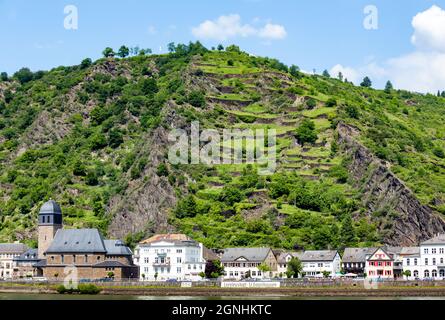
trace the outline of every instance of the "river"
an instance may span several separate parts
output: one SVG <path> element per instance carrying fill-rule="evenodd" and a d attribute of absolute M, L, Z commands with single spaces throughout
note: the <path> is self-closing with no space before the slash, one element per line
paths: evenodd
<path fill-rule="evenodd" d="M 125 295 L 70 295 L 48 294 L 30 294 L 8 293 L 0 293 L 0 300 L 217 300 L 265 300 L 445 300 L 445 297 L 363 297 L 292 297 L 288 296 L 262 297 L 247 296 L 239 297 L 222 296 L 218 297 L 212 296 L 204 297 L 206 296 L 198 296 L 194 297 L 190 296 L 147 296 Z"/>

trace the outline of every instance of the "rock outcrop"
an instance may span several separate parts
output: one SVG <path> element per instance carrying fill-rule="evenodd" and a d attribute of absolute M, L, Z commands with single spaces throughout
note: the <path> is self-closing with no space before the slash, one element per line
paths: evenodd
<path fill-rule="evenodd" d="M 429 207 L 421 204 L 414 194 L 388 167 L 385 163 L 376 157 L 364 146 L 358 140 L 359 131 L 353 127 L 340 122 L 337 128 L 339 143 L 343 152 L 349 156 L 351 160 L 349 167 L 350 173 L 356 185 L 363 193 L 362 200 L 368 210 L 367 214 L 371 216 L 376 212 L 382 212 L 389 215 L 388 219 L 392 225 L 389 233 L 383 232 L 385 244 L 399 246 L 417 245 L 422 241 L 426 240 L 445 230 L 445 221 Z"/>

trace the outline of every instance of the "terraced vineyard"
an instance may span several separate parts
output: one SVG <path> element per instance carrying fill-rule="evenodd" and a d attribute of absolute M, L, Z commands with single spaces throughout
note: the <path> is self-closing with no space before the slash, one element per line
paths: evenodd
<path fill-rule="evenodd" d="M 74 227 L 99 227 L 111 237 L 122 237 L 130 244 L 155 232 L 181 231 L 211 247 L 268 245 L 277 248 L 341 248 L 345 246 L 387 244 L 414 244 L 444 230 L 445 196 L 445 98 L 394 90 L 384 91 L 361 87 L 329 77 L 305 74 L 274 59 L 251 56 L 232 45 L 224 51 L 208 50 L 198 43 L 176 46 L 175 52 L 165 55 L 141 55 L 123 59 L 105 58 L 95 62 L 83 61 L 80 66 L 62 67 L 23 78 L 23 70 L 0 84 L 0 198 L 0 241 L 25 240 L 32 243 L 35 236 L 35 219 L 40 204 L 51 196 L 63 205 L 66 223 Z M 270 175 L 258 175 L 265 164 L 233 163 L 233 145 L 221 142 L 220 147 L 228 164 L 206 165 L 172 165 L 167 158 L 169 147 L 168 132 L 175 128 L 190 130 L 192 121 L 199 121 L 201 129 L 214 129 L 221 133 L 226 129 L 276 130 L 277 169 Z"/>

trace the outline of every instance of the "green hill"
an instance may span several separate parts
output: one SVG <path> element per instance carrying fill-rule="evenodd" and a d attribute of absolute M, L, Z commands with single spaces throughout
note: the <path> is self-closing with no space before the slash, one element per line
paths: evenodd
<path fill-rule="evenodd" d="M 211 247 L 268 245 L 278 248 L 340 248 L 347 245 L 414 244 L 444 230 L 445 196 L 445 98 L 402 91 L 384 91 L 355 86 L 333 78 L 304 74 L 273 59 L 250 56 L 232 45 L 224 51 L 209 51 L 200 44 L 177 45 L 175 52 L 167 55 L 141 55 L 123 59 L 105 58 L 92 63 L 86 60 L 80 65 L 33 73 L 22 70 L 0 85 L 0 241 L 33 240 L 38 207 L 50 197 L 62 204 L 66 224 L 75 227 L 98 227 L 110 236 L 123 237 L 130 243 L 155 232 L 181 231 Z M 202 129 L 275 129 L 277 133 L 278 170 L 271 176 L 258 175 L 257 165 L 236 164 L 206 165 L 171 165 L 167 158 L 169 146 L 168 134 L 173 127 L 189 130 L 191 121 L 199 121 Z"/>

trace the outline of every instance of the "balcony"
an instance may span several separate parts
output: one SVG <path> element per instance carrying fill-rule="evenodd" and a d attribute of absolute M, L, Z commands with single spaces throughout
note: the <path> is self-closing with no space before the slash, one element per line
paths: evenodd
<path fill-rule="evenodd" d="M 156 267 L 170 267 L 171 264 L 170 259 L 159 259 L 153 263 L 153 266 Z"/>

